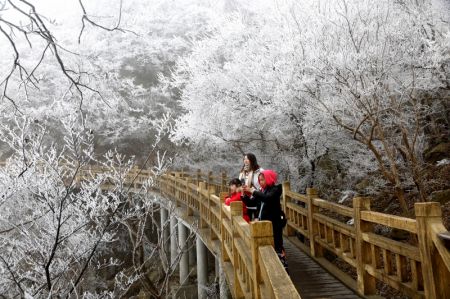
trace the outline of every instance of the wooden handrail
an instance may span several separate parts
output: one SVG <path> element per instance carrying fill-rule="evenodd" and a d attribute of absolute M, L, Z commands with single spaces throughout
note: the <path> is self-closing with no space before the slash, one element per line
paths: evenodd
<path fill-rule="evenodd" d="M 277 285 L 281 281 L 289 281 L 289 276 L 285 271 L 279 272 L 273 271 L 270 269 L 279 268 L 281 264 L 280 260 L 278 259 L 274 250 L 272 246 L 261 246 L 259 249 L 259 257 L 261 269 L 261 272 L 263 276 L 263 286 L 261 286 L 261 290 L 262 298 L 267 298 L 271 299 L 280 298 L 295 298 L 297 293 L 295 287 L 291 284 L 287 284 Z M 266 287 L 269 285 L 277 287 Z"/>
<path fill-rule="evenodd" d="M 345 283 L 362 295 L 371 295 L 376 293 L 376 280 L 381 281 L 414 298 L 450 298 L 450 251 L 439 236 L 448 234 L 442 222 L 442 211 L 439 203 L 415 203 L 415 219 L 370 211 L 370 198 L 354 198 L 353 208 L 319 199 L 317 190 L 308 187 L 306 195 L 296 193 L 291 190 L 289 183 L 283 183 L 283 207 L 288 218 L 288 224 L 284 234 L 291 237 L 295 233 L 303 235 L 306 239 L 301 247 L 317 261 Z M 286 292 L 293 292 L 295 288 L 283 268 L 271 246 L 273 242 L 272 232 L 264 221 L 247 224 L 242 217 L 242 202 L 234 202 L 229 206 L 224 205 L 226 187 L 226 175 L 215 176 L 210 172 L 206 174 L 199 171 L 193 174 L 174 172 L 163 175 L 159 178 L 159 190 L 180 205 L 187 206 L 187 214 L 192 216 L 194 211 L 199 215 L 199 228 L 210 228 L 211 238 L 220 241 L 221 261 L 230 265 L 224 268 L 235 298 L 247 297 L 256 298 L 286 298 Z M 405 231 L 419 242 L 410 244 L 391 239 L 390 236 L 375 234 L 374 225 Z M 325 250 L 329 251 L 357 270 L 358 277 L 355 281 L 323 258 Z M 126 181 L 134 180 L 134 188 L 140 187 L 152 175 L 151 171 L 132 168 L 127 175 Z M 78 184 L 96 174 L 104 172 L 104 168 L 94 165 L 82 170 L 77 177 Z M 296 291 L 289 294 L 290 298 L 301 298 Z M 349 218 L 354 218 L 354 224 L 346 224 Z"/>
<path fill-rule="evenodd" d="M 416 219 L 408 218 L 376 212 L 370 210 L 370 198 L 354 198 L 353 207 L 341 205 L 318 198 L 318 191 L 308 187 L 306 195 L 297 194 L 290 189 L 290 183 L 283 183 L 283 207 L 288 218 L 288 224 L 285 233 L 288 237 L 296 233 L 304 236 L 304 242 L 295 241 L 318 262 L 349 286 L 362 295 L 373 295 L 377 293 L 376 281 L 381 281 L 398 290 L 414 298 L 450 298 L 450 252 L 438 235 L 446 231 L 442 223 L 442 215 L 440 205 L 436 203 L 415 203 Z M 324 250 L 331 252 L 355 269 L 357 273 L 357 280 L 343 273 L 338 267 L 323 259 Z M 387 235 L 375 234 L 375 225 L 386 228 L 390 230 L 394 229 L 403 231 L 418 242 L 410 244 L 393 239 Z M 345 223 L 352 217 L 354 224 Z"/>
<path fill-rule="evenodd" d="M 444 263 L 446 266 L 448 271 L 450 272 L 450 253 L 449 249 L 445 246 L 443 240 L 439 238 L 439 234 L 443 232 L 448 232 L 445 228 L 441 223 L 436 223 L 431 225 L 430 226 L 431 234 L 434 245 L 442 258 Z"/>
<path fill-rule="evenodd" d="M 198 172 L 193 177 L 175 173 L 163 175 L 159 181 L 160 191 L 170 199 L 189 208 L 194 209 L 200 220 L 198 225 L 204 229 L 209 229 L 210 239 L 219 241 L 221 261 L 224 265 L 224 270 L 234 298 L 274 298 L 278 299 L 291 298 L 301 298 L 273 249 L 273 234 L 271 222 L 262 221 L 247 223 L 243 218 L 243 202 L 232 202 L 230 206 L 224 205 L 225 192 L 221 192 L 221 185 L 214 184 L 211 180 L 207 181 L 197 180 L 200 176 Z M 197 181 L 197 187 L 190 185 L 192 181 Z M 289 293 L 289 297 L 284 296 Z"/>
<path fill-rule="evenodd" d="M 316 198 L 314 198 L 312 202 L 315 206 L 326 209 L 344 216 L 353 217 L 354 211 L 353 213 L 353 209 L 348 207 L 331 202 L 322 199 Z"/>
<path fill-rule="evenodd" d="M 417 233 L 417 227 L 416 220 L 408 218 L 385 214 L 377 212 L 371 211 L 362 211 L 361 214 L 361 218 L 366 221 L 383 225 L 389 227 L 407 231 L 413 233 Z"/>

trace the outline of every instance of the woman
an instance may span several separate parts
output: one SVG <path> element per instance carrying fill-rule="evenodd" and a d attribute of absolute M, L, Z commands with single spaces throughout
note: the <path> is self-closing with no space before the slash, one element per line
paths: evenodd
<path fill-rule="evenodd" d="M 246 205 L 251 203 L 252 201 L 256 201 L 260 206 L 258 218 L 261 220 L 267 220 L 272 222 L 274 241 L 274 247 L 284 267 L 287 269 L 287 264 L 285 251 L 283 245 L 283 241 L 282 232 L 283 228 L 281 203 L 280 200 L 282 193 L 282 187 L 280 184 L 276 185 L 277 179 L 277 174 L 271 170 L 263 170 L 258 177 L 261 188 L 259 191 L 254 188 L 249 188 L 248 186 L 244 186 L 244 192 L 251 193 L 252 197 L 247 196 L 243 196 L 243 200 Z"/>
<path fill-rule="evenodd" d="M 257 160 L 255 155 L 251 153 L 246 153 L 243 160 L 244 164 L 239 175 L 239 179 L 241 180 L 242 184 L 250 188 L 254 188 L 258 190 L 260 189 L 260 186 L 258 178 L 259 174 L 264 170 L 258 165 Z M 254 221 L 258 214 L 259 207 L 256 202 L 252 202 L 253 205 L 247 206 L 249 218 Z M 246 194 L 249 195 L 251 194 Z"/>
<path fill-rule="evenodd" d="M 244 185 L 246 185 L 251 188 L 252 187 L 254 187 L 259 190 L 260 186 L 258 181 L 258 177 L 261 172 L 263 169 L 258 165 L 257 160 L 255 155 L 251 153 L 248 153 L 244 155 L 244 159 L 243 160 L 244 164 L 239 175 L 239 179 L 242 180 L 240 181 L 245 180 Z"/>

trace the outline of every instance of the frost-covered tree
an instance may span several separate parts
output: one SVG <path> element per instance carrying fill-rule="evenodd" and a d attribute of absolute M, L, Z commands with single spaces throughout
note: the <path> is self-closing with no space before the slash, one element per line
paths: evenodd
<path fill-rule="evenodd" d="M 158 210 L 156 198 L 149 193 L 157 176 L 169 166 L 168 161 L 160 159 L 159 164 L 153 167 L 153 175 L 142 186 L 141 190 L 132 190 L 136 172 L 130 173 L 134 168 L 133 161 L 112 150 L 99 160 L 94 153 L 92 133 L 83 127 L 79 115 L 75 114 L 61 120 L 60 124 L 64 131 L 63 142 L 53 143 L 44 126 L 24 117 L 16 117 L 1 125 L 0 140 L 8 145 L 14 153 L 0 169 L 0 184 L 1 188 L 0 207 L 0 296 L 8 298 L 19 297 L 85 297 L 92 298 L 100 296 L 110 298 L 125 296 L 131 287 L 138 285 L 140 289 L 154 296 L 161 296 L 169 293 L 168 282 L 177 267 L 167 262 L 159 223 L 154 217 Z M 131 261 L 112 254 L 120 251 L 120 242 L 128 251 Z M 113 286 L 106 287 L 106 273 L 112 273 Z M 164 135 L 164 124 L 160 125 L 160 132 Z"/>
<path fill-rule="evenodd" d="M 440 1 L 258 1 L 233 1 L 233 10 L 221 18 L 211 35 L 196 41 L 192 54 L 180 59 L 170 81 L 182 90 L 181 101 L 185 114 L 178 119 L 173 137 L 174 142 L 187 143 L 198 151 L 209 148 L 203 144 L 214 144 L 225 149 L 233 146 L 242 152 L 255 151 L 287 158 L 289 168 L 310 168 L 306 183 L 317 182 L 316 164 L 324 157 L 332 155 L 338 166 L 353 177 L 350 185 L 377 169 L 394 192 L 404 212 L 408 211 L 405 191 L 412 189 L 418 190 L 417 200 L 426 200 L 427 196 L 424 186 L 422 153 L 427 142 L 425 131 L 436 110 L 447 100 L 449 51 L 448 5 Z"/>
<path fill-rule="evenodd" d="M 404 191 L 414 185 L 418 193 L 418 200 L 425 201 L 427 196 L 424 184 L 424 163 L 422 156 L 426 142 L 425 129 L 428 125 L 433 106 L 437 102 L 447 100 L 445 90 L 449 88 L 448 72 L 450 58 L 448 48 L 449 34 L 448 15 L 435 8 L 430 1 L 409 2 L 383 1 L 339 1 L 331 3 L 314 3 L 300 16 L 296 16 L 295 20 L 299 23 L 299 30 L 308 42 L 304 43 L 305 54 L 304 63 L 310 66 L 302 76 L 298 86 L 304 95 L 312 100 L 312 104 L 333 118 L 338 125 L 349 132 L 355 140 L 366 146 L 376 160 L 380 171 L 385 179 L 391 184 L 404 212 L 409 210 Z"/>
<path fill-rule="evenodd" d="M 35 4 L 31 1 L 21 0 L 5 0 L 0 2 L 0 37 L 3 45 L 2 49 L 12 60 L 6 63 L 6 70 L 0 79 L 1 99 L 9 101 L 16 110 L 20 109 L 15 99 L 11 94 L 15 94 L 14 85 L 19 84 L 27 95 L 30 88 L 38 88 L 41 80 L 39 71 L 48 58 L 57 66 L 57 71 L 66 80 L 67 92 L 75 92 L 82 101 L 85 96 L 85 92 L 93 92 L 98 94 L 98 90 L 88 84 L 85 80 L 86 73 L 68 62 L 65 57 L 76 55 L 65 47 L 64 43 L 59 40 L 54 31 L 55 20 L 48 19 L 42 12 L 42 7 L 49 2 Z M 80 14 L 81 25 L 79 31 L 79 42 L 87 24 L 108 31 L 124 30 L 120 28 L 122 3 L 119 4 L 117 22 L 112 28 L 100 23 L 86 11 L 84 3 L 80 0 L 79 5 L 81 9 Z M 33 49 L 33 61 L 25 61 L 30 56 L 29 49 Z"/>
<path fill-rule="evenodd" d="M 157 216 L 159 207 L 148 191 L 153 185 L 151 180 L 143 189 L 130 191 L 129 172 L 137 164 L 152 169 L 155 176 L 166 170 L 171 156 L 167 151 L 167 133 L 171 125 L 171 114 L 178 106 L 159 85 L 158 72 L 168 73 L 177 56 L 190 51 L 192 39 L 207 34 L 218 10 L 210 1 L 154 1 L 150 4 L 144 1 L 45 1 L 0 0 L 0 89 L 0 157 L 8 161 L 0 170 L 0 184 L 3 196 L 0 201 L 0 297 L 127 297 L 138 289 L 153 297 L 165 297 L 170 293 L 169 282 L 176 269 L 166 256 Z M 101 172 L 89 170 L 93 163 L 104 167 Z M 129 151 L 124 156 L 114 149 L 117 145 Z M 120 250 L 128 250 L 125 258 Z M 138 156 L 130 159 L 133 152 Z"/>
<path fill-rule="evenodd" d="M 30 29 L 35 15 L 32 8 L 23 1 L 5 1 L 0 14 L 1 25 L 6 28 L 6 35 L 0 35 L 0 76 L 1 88 L 11 101 L 5 97 L 0 107 L 1 117 L 21 113 L 48 123 L 69 111 L 81 110 L 86 119 L 86 127 L 95 131 L 97 145 L 105 150 L 112 144 L 123 149 L 133 150 L 133 146 L 127 148 L 127 143 L 139 142 L 143 138 L 151 138 L 155 133 L 153 127 L 162 114 L 177 112 L 177 103 L 159 85 L 158 72 L 168 73 L 177 56 L 189 51 L 191 39 L 208 32 L 218 8 L 207 1 L 194 0 L 177 3 L 162 1 L 153 1 L 151 5 L 144 1 L 68 1 L 64 3 L 52 0 L 41 1 L 33 6 L 59 52 L 55 53 L 47 48 L 50 41 Z M 69 74 L 79 83 L 82 94 L 61 69 L 61 61 Z M 24 79 L 20 72 L 22 68 L 33 75 Z M 17 3 L 26 14 L 19 13 L 13 6 Z M 52 129 L 57 136 L 58 128 L 55 124 Z M 10 44 L 8 37 L 15 43 Z M 26 38 L 30 39 L 31 48 Z M 20 67 L 15 64 L 20 61 Z"/>
<path fill-rule="evenodd" d="M 331 141 L 346 138 L 342 134 L 333 132 L 336 128 L 313 110 L 309 104 L 301 98 L 295 84 L 297 73 L 301 71 L 298 54 L 300 47 L 293 32 L 287 31 L 285 20 L 282 15 L 269 13 L 275 9 L 272 1 L 265 1 L 258 5 L 241 3 L 229 14 L 224 16 L 215 29 L 214 35 L 196 41 L 192 54 L 179 60 L 169 83 L 182 88 L 181 105 L 187 113 L 178 119 L 173 137 L 174 142 L 186 143 L 207 158 L 212 148 L 227 151 L 232 147 L 236 155 L 251 151 L 276 161 L 275 165 L 269 165 L 290 174 L 295 179 L 300 179 L 303 187 L 310 185 L 315 181 L 316 165 L 321 156 L 330 154 L 329 149 L 337 147 Z M 340 156 L 353 157 L 352 148 L 342 147 L 346 154 Z M 320 135 L 319 127 L 326 128 Z"/>

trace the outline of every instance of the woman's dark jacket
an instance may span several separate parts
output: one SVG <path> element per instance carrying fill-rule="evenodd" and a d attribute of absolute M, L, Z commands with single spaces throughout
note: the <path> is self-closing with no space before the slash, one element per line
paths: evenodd
<path fill-rule="evenodd" d="M 275 185 L 268 187 L 262 191 L 254 191 L 251 199 L 249 196 L 243 195 L 242 200 L 246 205 L 251 206 L 258 205 L 260 210 L 257 214 L 260 215 L 260 220 L 268 220 L 273 222 L 277 224 L 281 223 L 281 205 L 280 200 L 282 193 L 282 185 Z"/>

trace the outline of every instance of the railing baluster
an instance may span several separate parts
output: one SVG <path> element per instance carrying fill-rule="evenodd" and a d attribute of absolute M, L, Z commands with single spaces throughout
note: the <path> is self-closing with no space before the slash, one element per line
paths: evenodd
<path fill-rule="evenodd" d="M 290 183 L 285 181 L 282 185 L 283 194 L 282 197 L 282 206 L 284 211 L 288 218 L 293 218 L 291 213 L 289 212 L 291 211 L 288 207 L 288 202 L 290 202 L 290 200 L 287 194 L 288 191 L 290 191 Z M 290 225 L 286 225 L 284 232 L 286 236 L 293 236 L 295 235 L 295 231 Z M 295 225 L 296 224 L 298 222 L 294 221 Z"/>
<path fill-rule="evenodd" d="M 231 215 L 232 237 L 232 248 L 234 263 L 234 292 L 235 298 L 240 298 L 244 296 L 242 288 L 240 284 L 238 275 L 241 275 L 241 267 L 242 267 L 239 254 L 236 253 L 235 239 L 238 235 L 237 229 L 234 218 L 237 216 L 242 216 L 243 210 L 242 202 L 232 202 L 230 205 Z"/>
<path fill-rule="evenodd" d="M 317 221 L 317 231 L 315 230 L 314 221 L 314 214 L 318 212 L 318 207 L 314 206 L 313 199 L 318 197 L 318 193 L 316 189 L 312 188 L 307 188 L 307 200 L 308 220 L 309 234 L 311 255 L 314 257 L 319 257 L 323 256 L 323 250 L 321 246 L 315 241 L 317 235 L 320 239 L 320 225 Z"/>

